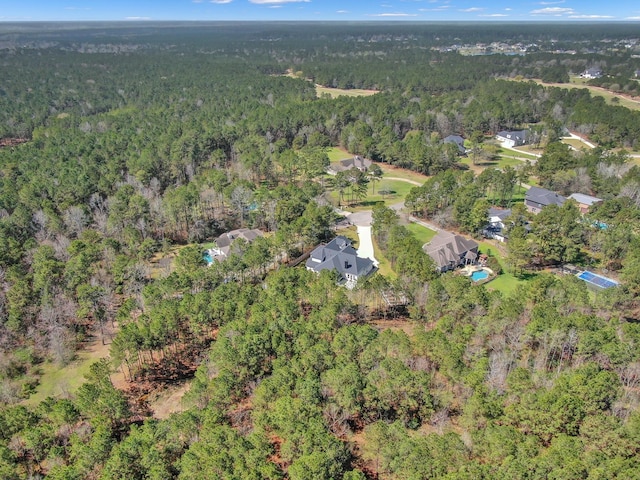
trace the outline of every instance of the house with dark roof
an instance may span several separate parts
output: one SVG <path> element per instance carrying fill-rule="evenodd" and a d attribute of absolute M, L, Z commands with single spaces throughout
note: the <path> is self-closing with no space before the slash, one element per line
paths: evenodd
<path fill-rule="evenodd" d="M 317 273 L 326 270 L 333 270 L 337 272 L 339 276 L 338 282 L 345 285 L 349 288 L 353 288 L 359 279 L 363 278 L 373 272 L 375 268 L 374 262 L 371 259 L 358 256 L 357 252 L 349 239 L 343 236 L 338 236 L 326 244 L 316 247 L 311 253 L 306 263 L 306 268 Z"/>
<path fill-rule="evenodd" d="M 458 154 L 460 155 L 464 155 L 467 153 L 467 149 L 464 146 L 464 139 L 462 136 L 458 135 L 449 135 L 442 140 L 443 143 L 448 143 L 456 145 L 458 150 Z"/>
<path fill-rule="evenodd" d="M 580 77 L 588 79 L 593 79 L 602 77 L 603 73 L 602 69 L 598 67 L 590 67 L 580 74 Z"/>
<path fill-rule="evenodd" d="M 519 131 L 501 131 L 496 135 L 496 139 L 504 146 L 513 148 L 519 146 L 523 145 L 527 143 L 528 134 L 528 130 L 521 130 Z"/>
<path fill-rule="evenodd" d="M 422 248 L 424 252 L 432 258 L 439 272 L 443 272 L 457 268 L 464 265 L 476 263 L 478 255 L 478 243 L 470 239 L 445 231 L 441 231 L 429 242 L 424 244 Z"/>
<path fill-rule="evenodd" d="M 356 154 L 354 157 L 341 160 L 338 162 L 330 165 L 327 172 L 334 175 L 341 171 L 347 171 L 356 168 L 362 172 L 366 172 L 372 165 L 372 161 Z"/>
<path fill-rule="evenodd" d="M 238 240 L 241 239 L 247 243 L 251 243 L 257 238 L 263 236 L 263 234 L 260 230 L 256 229 L 241 228 L 224 233 L 214 240 L 216 246 L 210 248 L 208 252 L 211 258 L 220 261 L 226 259 L 233 251 L 233 243 Z"/>
<path fill-rule="evenodd" d="M 525 205 L 528 211 L 537 214 L 546 206 L 554 204 L 560 206 L 564 205 L 566 198 L 552 191 L 538 187 L 532 187 L 525 193 Z"/>
<path fill-rule="evenodd" d="M 590 209 L 593 205 L 603 201 L 602 199 L 592 196 L 580 193 L 572 193 L 568 198 L 576 201 L 579 209 L 582 214 L 588 213 Z"/>

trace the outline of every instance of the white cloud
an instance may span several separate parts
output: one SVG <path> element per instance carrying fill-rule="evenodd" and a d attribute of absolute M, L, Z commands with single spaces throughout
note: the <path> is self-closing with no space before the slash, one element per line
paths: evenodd
<path fill-rule="evenodd" d="M 477 15 L 480 17 L 507 17 L 510 15 L 504 14 L 496 13 L 494 14 L 483 14 Z"/>
<path fill-rule="evenodd" d="M 278 4 L 291 3 L 308 3 L 311 1 L 309 0 L 248 0 L 251 2 L 250 3 L 262 5 Z"/>
<path fill-rule="evenodd" d="M 445 11 L 451 6 L 447 5 L 443 5 L 438 7 L 432 8 L 422 8 L 418 9 L 419 11 L 424 12 L 434 12 Z"/>
<path fill-rule="evenodd" d="M 484 8 L 476 7 L 470 7 L 472 8 L 461 9 L 457 10 L 461 12 L 468 13 L 476 12 L 484 10 Z"/>
<path fill-rule="evenodd" d="M 607 15 L 594 15 L 580 14 L 577 14 L 573 15 L 569 15 L 569 18 L 578 19 L 610 19 L 615 18 L 615 17 Z"/>
<path fill-rule="evenodd" d="M 511 8 L 506 8 L 503 10 L 507 11 L 511 11 L 513 9 Z"/>
<path fill-rule="evenodd" d="M 576 14 L 572 8 L 554 7 L 548 7 L 541 9 L 537 9 L 530 12 L 530 14 L 535 15 L 555 15 L 555 16 Z"/>
<path fill-rule="evenodd" d="M 640 22 L 640 16 L 634 16 L 630 17 L 626 17 L 625 20 L 639 20 Z"/>
<path fill-rule="evenodd" d="M 131 16 L 129 17 L 125 17 L 124 20 L 131 21 L 142 21 L 151 20 L 151 17 L 139 16 Z"/>
<path fill-rule="evenodd" d="M 561 4 L 565 3 L 565 0 L 561 0 L 557 1 L 544 1 L 538 3 L 541 5 L 550 5 Z"/>
<path fill-rule="evenodd" d="M 336 13 L 341 14 L 346 14 L 350 12 L 347 10 L 339 10 L 337 11 L 336 12 Z"/>
<path fill-rule="evenodd" d="M 378 17 L 414 17 L 418 16 L 416 14 L 398 13 L 384 13 L 380 14 L 371 14 L 367 16 Z"/>
<path fill-rule="evenodd" d="M 228 4 L 232 2 L 234 0 L 210 0 L 210 3 L 219 4 Z M 203 0 L 193 0 L 197 2 L 195 3 L 199 3 Z"/>

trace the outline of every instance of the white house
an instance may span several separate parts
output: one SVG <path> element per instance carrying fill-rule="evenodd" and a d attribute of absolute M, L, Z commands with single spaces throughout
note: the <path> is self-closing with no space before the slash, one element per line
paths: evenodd
<path fill-rule="evenodd" d="M 527 143 L 528 131 L 524 130 L 519 131 L 501 131 L 496 135 L 496 139 L 504 146 L 512 148 L 523 145 Z"/>

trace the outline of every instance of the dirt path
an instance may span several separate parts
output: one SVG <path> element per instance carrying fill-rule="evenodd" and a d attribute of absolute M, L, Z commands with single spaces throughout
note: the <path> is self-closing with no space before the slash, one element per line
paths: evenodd
<path fill-rule="evenodd" d="M 412 184 L 412 185 L 421 186 L 424 184 L 417 181 L 416 181 L 404 178 L 396 177 L 384 177 L 384 179 L 391 180 L 399 181 Z"/>
<path fill-rule="evenodd" d="M 153 417 L 159 419 L 166 419 L 173 413 L 178 413 L 184 411 L 185 408 L 182 404 L 182 399 L 191 386 L 191 381 L 188 381 L 181 384 L 168 387 L 153 400 L 149 401 L 149 405 L 153 412 Z"/>

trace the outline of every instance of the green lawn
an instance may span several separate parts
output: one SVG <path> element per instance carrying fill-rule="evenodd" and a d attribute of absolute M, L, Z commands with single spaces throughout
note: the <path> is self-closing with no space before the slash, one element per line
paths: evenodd
<path fill-rule="evenodd" d="M 561 142 L 570 146 L 578 150 L 584 149 L 588 150 L 592 148 L 591 147 L 585 143 L 577 139 L 573 138 L 562 138 Z"/>
<path fill-rule="evenodd" d="M 373 239 L 374 253 L 376 259 L 379 263 L 378 268 L 378 273 L 388 279 L 393 279 L 397 278 L 397 274 L 392 270 L 390 262 L 382 252 L 374 237 Z"/>
<path fill-rule="evenodd" d="M 507 165 L 515 168 L 524 164 L 524 162 L 515 157 L 521 157 L 521 154 L 514 152 L 511 154 L 507 154 L 507 153 L 499 155 L 493 160 L 479 162 L 474 166 L 483 168 L 491 168 L 504 169 Z M 469 157 L 465 157 L 461 159 L 461 163 L 470 167 L 473 167 L 472 159 Z M 523 158 L 526 155 L 522 155 Z M 530 157 L 527 154 L 526 157 Z"/>
<path fill-rule="evenodd" d="M 516 278 L 513 274 L 507 272 L 503 249 L 503 245 L 498 246 L 485 241 L 478 241 L 480 252 L 496 258 L 502 267 L 503 271 L 504 272 L 486 284 L 488 289 L 502 292 L 504 294 L 508 294 L 514 291 L 518 285 L 522 284 L 528 280 L 531 276 L 525 279 Z"/>
<path fill-rule="evenodd" d="M 35 393 L 23 403 L 30 405 L 36 405 L 48 397 L 59 397 L 69 393 L 75 393 L 80 386 L 86 381 L 85 375 L 89 373 L 90 365 L 103 357 L 108 355 L 108 348 L 99 344 L 89 349 L 79 351 L 76 359 L 67 366 L 63 367 L 50 363 L 46 363 L 41 366 L 42 374 L 40 381 Z"/>
<path fill-rule="evenodd" d="M 348 152 L 344 149 L 339 147 L 331 147 L 326 150 L 331 163 L 353 157 L 353 155 Z"/>
<path fill-rule="evenodd" d="M 380 166 L 383 172 L 385 177 L 399 178 L 407 180 L 411 182 L 415 182 L 421 185 L 430 178 L 425 175 L 419 173 L 382 163 L 377 164 Z"/>
<path fill-rule="evenodd" d="M 428 242 L 435 236 L 437 232 L 421 225 L 416 223 L 412 223 L 406 226 L 406 227 L 418 240 L 422 245 Z"/>
<path fill-rule="evenodd" d="M 531 160 L 535 160 L 539 157 L 533 154 L 542 154 L 543 150 L 538 148 L 538 150 L 530 145 L 524 145 L 517 147 L 516 151 L 505 149 L 500 148 L 498 152 L 499 154 L 507 156 L 514 156 Z"/>
<path fill-rule="evenodd" d="M 357 232 L 357 227 L 355 226 L 350 226 L 346 228 L 344 228 L 339 230 L 338 234 L 346 237 L 352 241 L 353 245 L 353 247 L 357 249 L 359 244 L 359 238 Z"/>
<path fill-rule="evenodd" d="M 401 202 L 414 185 L 400 180 L 388 180 L 383 178 L 381 181 L 375 183 L 375 194 L 372 193 L 373 187 L 371 183 L 368 186 L 368 194 L 366 198 L 359 202 L 350 205 L 348 193 L 344 198 L 342 207 L 347 210 L 352 211 L 371 210 L 374 205 L 382 203 L 388 206 Z M 338 205 L 339 195 L 336 190 L 330 192 L 330 197 L 336 206 Z M 378 192 L 382 190 L 386 190 L 392 192 L 383 196 Z"/>
<path fill-rule="evenodd" d="M 508 273 L 503 273 L 497 277 L 486 284 L 486 287 L 491 290 L 499 291 L 504 294 L 509 294 L 515 290 L 519 284 L 523 284 L 528 280 L 516 278 L 513 274 Z"/>
<path fill-rule="evenodd" d="M 404 179 L 421 184 L 422 184 L 430 177 L 419 173 L 404 169 L 395 167 L 391 165 L 383 163 L 378 163 L 383 172 L 384 176 Z M 345 149 L 341 147 L 329 147 L 327 152 L 330 162 L 334 163 L 354 156 L 350 153 Z"/>

